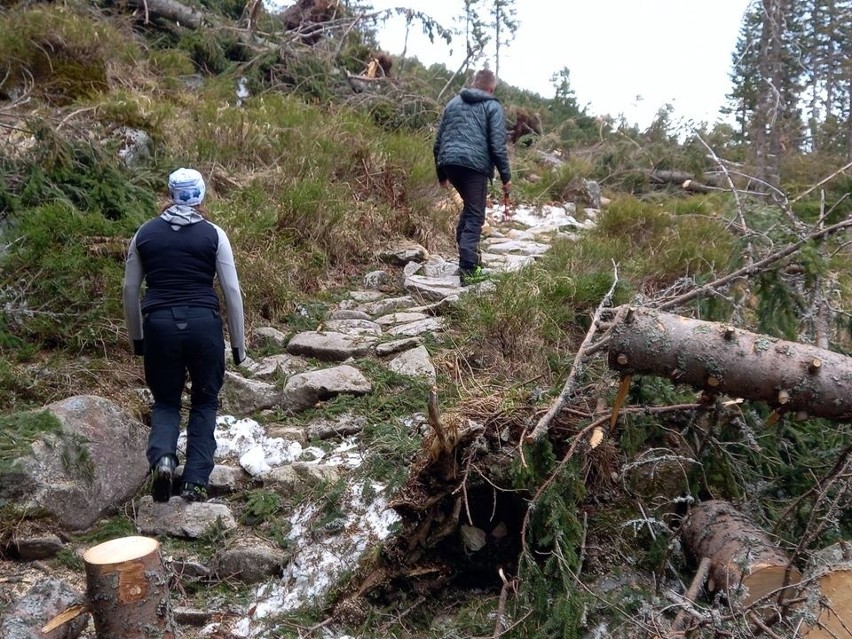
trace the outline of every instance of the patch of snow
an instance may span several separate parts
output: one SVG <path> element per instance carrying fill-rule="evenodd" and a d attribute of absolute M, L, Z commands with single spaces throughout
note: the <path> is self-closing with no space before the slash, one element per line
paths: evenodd
<path fill-rule="evenodd" d="M 345 573 L 355 568 L 365 552 L 389 535 L 391 526 L 399 521 L 399 516 L 387 506 L 383 485 L 370 481 L 370 491 L 374 494 L 368 499 L 363 496 L 367 484 L 362 482 L 348 486 L 340 508 L 345 514 L 341 533 L 320 538 L 300 548 L 285 569 L 281 579 L 263 584 L 256 590 L 253 615 L 240 620 L 232 630 L 233 635 L 245 639 L 263 637 L 264 625 L 261 620 L 270 616 L 295 610 L 306 605 L 321 604 L 324 596 Z M 297 509 L 290 518 L 291 528 L 287 538 L 297 543 L 311 539 L 309 532 L 312 519 L 319 514 L 319 505 L 305 504 Z M 317 530 L 311 532 L 316 537 Z"/>
<path fill-rule="evenodd" d="M 238 419 L 229 415 L 218 416 L 214 434 L 217 445 L 214 457 L 218 460 L 237 459 L 242 467 L 253 476 L 285 464 L 300 460 L 305 456 L 305 461 L 314 462 L 325 456 L 325 452 L 316 447 L 303 448 L 300 443 L 277 437 L 267 437 L 264 427 L 251 418 Z M 186 449 L 186 432 L 182 430 L 178 442 L 178 449 L 184 453 Z"/>
<path fill-rule="evenodd" d="M 487 208 L 487 216 L 499 222 L 516 222 L 528 227 L 553 226 L 559 228 L 567 226 L 580 227 L 581 225 L 572 214 L 574 209 L 570 202 L 563 205 L 544 205 L 540 207 L 535 207 L 524 205 L 519 205 L 511 210 L 511 214 L 507 219 L 502 206 Z"/>

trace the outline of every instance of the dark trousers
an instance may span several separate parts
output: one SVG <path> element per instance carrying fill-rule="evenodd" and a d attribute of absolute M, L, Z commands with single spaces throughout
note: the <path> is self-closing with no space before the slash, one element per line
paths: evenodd
<path fill-rule="evenodd" d="M 462 166 L 449 165 L 442 167 L 450 182 L 462 198 L 463 202 L 463 207 L 456 230 L 456 237 L 459 253 L 459 270 L 463 273 L 471 273 L 479 263 L 479 245 L 482 227 L 485 220 L 485 215 L 488 181 L 487 175 Z"/>
<path fill-rule="evenodd" d="M 216 447 L 214 434 L 219 394 L 223 383 L 225 370 L 223 327 L 219 312 L 209 308 L 193 307 L 173 307 L 144 314 L 144 363 L 145 377 L 154 399 L 147 453 L 149 464 L 153 467 L 164 454 L 176 455 L 181 418 L 181 399 L 187 370 L 191 381 L 191 404 L 187 429 L 187 449 L 183 477 L 184 481 L 206 486 L 214 464 L 213 457 Z"/>

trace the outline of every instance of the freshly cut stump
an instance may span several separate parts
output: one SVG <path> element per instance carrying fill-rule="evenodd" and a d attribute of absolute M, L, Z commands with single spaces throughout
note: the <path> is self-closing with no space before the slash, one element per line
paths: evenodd
<path fill-rule="evenodd" d="M 785 553 L 774 544 L 768 534 L 758 528 L 745 516 L 726 501 L 712 500 L 701 503 L 692 509 L 681 529 L 681 536 L 687 549 L 698 559 L 705 557 L 711 561 L 708 584 L 710 591 L 724 591 L 733 604 L 741 608 L 747 607 L 759 599 L 783 588 L 790 560 Z M 800 573 L 794 568 L 790 570 L 784 597 L 791 596 L 801 577 Z M 769 598 L 769 605 L 777 601 L 777 594 Z"/>
<path fill-rule="evenodd" d="M 131 536 L 108 541 L 90 549 L 82 556 L 86 570 L 88 599 L 93 617 L 97 639 L 174 639 L 175 633 L 168 591 L 168 576 L 160 554 L 160 546 L 158 540 L 140 536 Z"/>
<path fill-rule="evenodd" d="M 806 600 L 802 607 L 803 611 L 810 612 L 809 617 L 815 620 L 803 634 L 808 639 L 852 639 L 852 542 L 841 541 L 814 554 L 805 573 L 806 581 L 804 592 Z"/>

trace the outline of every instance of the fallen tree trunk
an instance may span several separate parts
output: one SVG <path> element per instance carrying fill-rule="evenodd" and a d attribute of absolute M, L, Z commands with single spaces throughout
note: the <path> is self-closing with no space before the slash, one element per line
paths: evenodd
<path fill-rule="evenodd" d="M 158 541 L 149 537 L 130 536 L 109 541 L 89 549 L 83 556 L 86 571 L 88 606 L 93 614 L 97 639 L 172 639 L 176 636 L 170 605 L 167 574 L 160 555 L 160 547 Z"/>
<path fill-rule="evenodd" d="M 852 542 L 842 541 L 815 553 L 812 556 L 805 574 L 803 594 L 806 602 L 797 609 L 808 629 L 803 632 L 803 636 L 809 639 L 852 639 Z"/>
<path fill-rule="evenodd" d="M 766 403 L 785 412 L 793 412 L 835 420 L 852 419 L 852 358 L 812 346 L 782 340 L 741 330 L 728 325 L 691 319 L 649 309 L 631 308 L 613 328 L 608 357 L 609 367 L 624 374 L 647 374 L 664 377 L 712 393 L 718 393 Z"/>
<path fill-rule="evenodd" d="M 181 3 L 176 0 L 134 0 L 135 5 L 147 14 L 152 14 L 177 23 L 182 26 L 194 29 L 200 28 L 204 22 L 204 14 L 187 5 Z"/>
<path fill-rule="evenodd" d="M 671 184 L 684 186 L 685 183 L 698 180 L 705 185 L 713 187 L 719 187 L 720 185 L 718 178 L 711 174 L 706 174 L 697 176 L 689 172 L 672 170 L 649 170 L 645 172 L 650 183 L 660 185 Z"/>
<path fill-rule="evenodd" d="M 791 560 L 775 545 L 767 534 L 758 528 L 746 517 L 726 501 L 712 500 L 700 504 L 693 508 L 681 528 L 681 537 L 689 553 L 697 558 L 706 558 L 710 560 L 708 588 L 712 591 L 724 592 L 732 604 L 739 608 L 745 608 L 765 596 L 789 588 L 784 593 L 785 599 L 792 595 L 793 587 L 800 581 L 800 574 L 794 569 L 787 570 Z M 772 604 L 778 600 L 774 595 L 766 602 Z"/>

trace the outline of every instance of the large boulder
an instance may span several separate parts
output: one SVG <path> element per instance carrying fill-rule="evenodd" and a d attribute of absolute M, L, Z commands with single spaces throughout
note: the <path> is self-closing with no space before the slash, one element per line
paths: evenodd
<path fill-rule="evenodd" d="M 0 466 L 0 502 L 11 499 L 27 510 L 47 512 L 63 527 L 76 530 L 88 528 L 103 515 L 133 497 L 144 483 L 149 469 L 145 454 L 148 429 L 113 402 L 102 397 L 85 395 L 72 397 L 49 405 L 43 409 L 58 420 L 58 429 L 44 434 L 30 446 L 30 450 L 10 464 Z"/>

